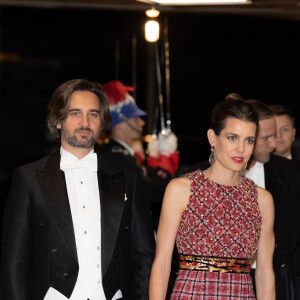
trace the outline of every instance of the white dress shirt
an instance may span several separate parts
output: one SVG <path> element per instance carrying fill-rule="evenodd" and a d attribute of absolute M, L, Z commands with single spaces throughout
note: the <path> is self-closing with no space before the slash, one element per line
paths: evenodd
<path fill-rule="evenodd" d="M 246 172 L 245 176 L 251 179 L 259 186 L 265 189 L 265 177 L 264 168 L 264 164 L 260 162 L 255 162 L 255 163 L 251 169 Z"/>
<path fill-rule="evenodd" d="M 256 161 L 252 168 L 246 172 L 245 175 L 247 177 L 251 179 L 259 186 L 265 189 L 265 179 L 264 164 Z M 255 255 L 252 260 L 251 268 L 256 269 L 256 252 Z"/>
<path fill-rule="evenodd" d="M 78 277 L 72 294 L 69 300 L 106 300 L 102 284 L 101 263 L 101 225 L 100 198 L 97 171 L 97 156 L 93 150 L 81 160 L 76 157 L 61 147 L 61 161 L 60 165 L 65 174 L 66 183 L 73 223 L 79 267 Z M 66 297 L 50 286 L 44 300 L 68 300 Z M 123 296 L 119 290 L 113 299 L 117 299 Z"/>

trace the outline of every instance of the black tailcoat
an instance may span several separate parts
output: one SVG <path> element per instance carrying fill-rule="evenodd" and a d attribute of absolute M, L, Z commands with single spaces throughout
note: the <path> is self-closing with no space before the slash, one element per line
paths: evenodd
<path fill-rule="evenodd" d="M 42 300 L 50 286 L 56 289 L 68 298 L 71 296 L 77 279 L 79 268 L 74 231 L 64 175 L 60 168 L 60 154 L 57 152 L 34 163 L 17 168 L 14 174 L 10 193 L 8 198 L 4 221 L 2 261 L 2 284 L 4 292 L 4 300 Z M 98 154 L 98 181 L 100 194 L 101 216 L 101 256 L 103 288 L 107 299 L 111 299 L 117 290 L 121 289 L 124 299 L 148 299 L 148 287 L 151 267 L 154 255 L 154 240 L 149 211 L 142 198 L 142 193 L 139 189 L 140 177 L 137 169 L 104 160 L 102 156 Z"/>

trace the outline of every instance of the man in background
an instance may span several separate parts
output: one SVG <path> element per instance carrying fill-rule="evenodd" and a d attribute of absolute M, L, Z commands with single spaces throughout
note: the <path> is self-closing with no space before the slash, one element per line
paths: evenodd
<path fill-rule="evenodd" d="M 289 300 L 294 299 L 294 291 L 293 286 L 295 278 L 292 257 L 297 245 L 299 242 L 300 215 L 299 202 L 300 197 L 298 176 L 296 166 L 289 160 L 285 158 L 271 154 L 275 148 L 276 123 L 272 112 L 268 106 L 261 102 L 256 100 L 248 100 L 257 113 L 259 118 L 259 126 L 255 144 L 254 152 L 247 168 L 246 176 L 254 180 L 256 184 L 266 189 L 272 194 L 275 206 L 275 220 L 274 227 L 275 239 L 274 266 L 276 285 L 276 300 Z"/>
<path fill-rule="evenodd" d="M 144 182 L 144 197 L 150 202 L 154 227 L 157 229 L 163 195 L 167 184 L 175 174 L 178 168 L 178 163 L 179 157 L 177 153 L 177 137 L 172 133 L 165 136 L 160 134 L 158 138 L 148 143 L 148 157 L 146 157 L 140 140 L 142 135 L 145 123 L 142 117 L 146 116 L 146 112 L 142 110 L 138 107 L 130 93 L 134 91 L 134 87 L 127 86 L 116 79 L 103 85 L 108 98 L 112 121 L 110 131 L 109 142 L 100 146 L 100 151 L 105 157 L 121 164 L 125 164 L 131 166 L 137 166 L 143 176 Z"/>
<path fill-rule="evenodd" d="M 295 117 L 292 111 L 286 107 L 282 105 L 270 105 L 269 107 L 273 112 L 276 123 L 275 149 L 274 154 L 280 156 L 285 157 L 291 160 L 297 164 L 299 175 L 300 179 L 300 163 L 294 150 L 292 146 L 295 140 L 296 129 L 295 126 Z M 295 295 L 297 300 L 300 299 L 300 268 L 299 270 L 300 262 L 300 243 L 295 246 L 295 250 L 293 254 L 292 264 L 295 281 Z M 300 202 L 300 198 L 298 201 Z"/>
<path fill-rule="evenodd" d="M 270 105 L 269 107 L 273 112 L 276 123 L 275 149 L 274 154 L 291 159 L 292 159 L 292 145 L 295 139 L 296 130 L 295 125 L 295 117 L 291 110 L 286 107 L 282 105 Z"/>

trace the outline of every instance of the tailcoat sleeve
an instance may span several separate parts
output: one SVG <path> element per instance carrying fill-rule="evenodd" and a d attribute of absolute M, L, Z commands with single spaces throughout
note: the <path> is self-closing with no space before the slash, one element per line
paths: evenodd
<path fill-rule="evenodd" d="M 30 272 L 29 267 L 31 238 L 30 233 L 30 197 L 26 180 L 21 168 L 17 168 L 14 173 L 12 183 L 5 210 L 3 228 L 2 255 L 2 287 L 4 299 L 11 300 L 29 300 L 28 289 L 30 277 Z"/>
<path fill-rule="evenodd" d="M 132 282 L 131 295 L 130 299 L 149 299 L 149 284 L 151 269 L 154 257 L 155 248 L 154 233 L 150 215 L 150 211 L 148 203 L 144 200 L 146 196 L 145 194 L 144 183 L 139 172 L 136 172 L 136 178 L 134 186 L 134 192 L 131 215 L 131 249 L 130 253 L 131 257 L 131 262 Z"/>

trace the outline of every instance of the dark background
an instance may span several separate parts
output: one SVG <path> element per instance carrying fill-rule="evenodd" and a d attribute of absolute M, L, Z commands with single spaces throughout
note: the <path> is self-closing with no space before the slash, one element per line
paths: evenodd
<path fill-rule="evenodd" d="M 47 105 L 55 88 L 64 81 L 76 78 L 84 78 L 102 83 L 112 80 L 118 79 L 128 85 L 132 85 L 132 74 L 136 72 L 137 84 L 137 102 L 139 106 L 151 112 L 157 101 L 154 53 L 154 45 L 144 40 L 144 24 L 146 19 L 145 12 L 98 10 L 20 8 L 1 7 L 0 12 L 0 119 L 1 123 L 0 144 L 1 154 L 0 169 L 1 197 L 5 199 L 13 169 L 18 165 L 28 163 L 48 154 L 51 150 L 51 138 L 46 127 Z M 299 114 L 300 104 L 299 74 L 300 70 L 300 22 L 296 21 L 262 17 L 182 13 L 162 13 L 158 20 L 163 24 L 168 19 L 170 50 L 172 128 L 179 139 L 179 149 L 181 153 L 181 170 L 194 163 L 207 158 L 209 151 L 206 135 L 209 123 L 211 109 L 217 101 L 223 98 L 230 92 L 240 93 L 244 98 L 256 98 L 268 104 L 284 104 L 293 110 L 297 118 Z M 132 36 L 137 38 L 137 68 L 132 70 Z M 150 114 L 145 134 L 151 132 L 154 117 Z M 119 50 L 119 59 L 116 58 L 116 49 Z"/>

